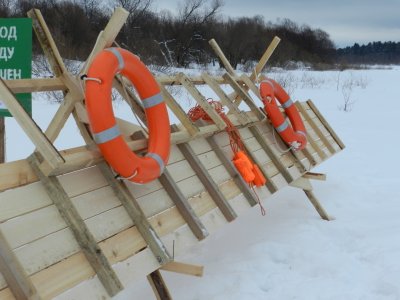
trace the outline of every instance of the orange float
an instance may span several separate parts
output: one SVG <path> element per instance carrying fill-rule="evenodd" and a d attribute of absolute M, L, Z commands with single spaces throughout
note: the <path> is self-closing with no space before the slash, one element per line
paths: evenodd
<path fill-rule="evenodd" d="M 104 158 L 120 177 L 141 184 L 149 182 L 157 178 L 161 175 L 168 160 L 170 151 L 170 127 L 167 109 L 160 92 L 158 84 L 150 72 L 137 56 L 126 50 L 119 48 L 107 48 L 99 53 L 94 59 L 87 73 L 85 94 L 87 110 L 91 129 L 94 140 L 98 146 Z M 137 156 L 128 146 L 121 134 L 114 115 L 111 100 L 112 82 L 116 74 L 120 74 L 129 79 L 137 91 L 142 101 L 146 116 L 149 134 L 148 151 L 145 156 Z"/>
<path fill-rule="evenodd" d="M 270 119 L 272 124 L 283 140 L 295 150 L 301 150 L 305 148 L 307 143 L 305 126 L 297 109 L 287 92 L 275 81 L 271 79 L 266 79 L 261 82 L 260 87 L 260 93 L 266 113 Z M 276 99 L 278 100 L 289 119 L 291 124 L 286 119 L 280 110 L 277 104 Z"/>

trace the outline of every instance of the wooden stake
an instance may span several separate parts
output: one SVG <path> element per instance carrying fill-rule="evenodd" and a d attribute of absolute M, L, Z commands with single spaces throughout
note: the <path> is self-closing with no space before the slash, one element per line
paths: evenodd
<path fill-rule="evenodd" d="M 6 138 L 5 121 L 5 117 L 0 117 L 0 164 L 5 162 L 6 152 Z"/>
<path fill-rule="evenodd" d="M 330 221 L 331 219 L 316 197 L 312 191 L 304 190 L 305 193 L 310 201 L 321 217 L 321 218 L 325 220 Z"/>
<path fill-rule="evenodd" d="M 157 299 L 158 300 L 172 300 L 171 294 L 170 293 L 161 274 L 159 270 L 156 270 L 147 276 L 147 278 L 154 292 Z"/>

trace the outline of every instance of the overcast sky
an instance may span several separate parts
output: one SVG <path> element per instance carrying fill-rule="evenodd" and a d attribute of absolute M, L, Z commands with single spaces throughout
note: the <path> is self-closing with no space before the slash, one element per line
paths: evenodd
<path fill-rule="evenodd" d="M 278 18 L 288 18 L 300 25 L 306 24 L 313 28 L 319 28 L 327 32 L 338 47 L 342 47 L 352 45 L 356 42 L 361 44 L 373 41 L 400 41 L 400 0 L 278 0 L 274 1 L 268 0 L 224 0 L 224 5 L 222 9 L 223 15 L 232 17 L 262 15 L 266 21 L 271 21 L 276 22 Z M 183 0 L 154 0 L 153 4 L 153 8 L 158 10 L 167 9 L 173 12 L 177 11 L 178 3 Z"/>

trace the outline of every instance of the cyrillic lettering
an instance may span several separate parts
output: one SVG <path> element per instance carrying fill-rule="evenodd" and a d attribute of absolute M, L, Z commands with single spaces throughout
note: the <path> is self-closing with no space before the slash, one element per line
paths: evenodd
<path fill-rule="evenodd" d="M 20 69 L 0 69 L 0 78 L 4 80 L 11 80 L 18 79 L 22 79 L 22 70 Z"/>
<path fill-rule="evenodd" d="M 13 56 L 15 48 L 13 47 L 7 47 L 7 53 L 8 59 L 11 59 Z"/>
<path fill-rule="evenodd" d="M 0 38 L 6 38 L 8 34 L 8 30 L 7 27 L 3 26 L 1 27 L 0 28 Z"/>
<path fill-rule="evenodd" d="M 5 47 L 0 47 L 0 60 L 4 60 L 7 61 L 8 59 L 7 52 L 7 48 Z"/>
<path fill-rule="evenodd" d="M 11 41 L 9 40 L 14 39 L 16 42 L 17 40 L 17 31 L 16 26 L 11 26 L 8 33 L 8 40 Z"/>

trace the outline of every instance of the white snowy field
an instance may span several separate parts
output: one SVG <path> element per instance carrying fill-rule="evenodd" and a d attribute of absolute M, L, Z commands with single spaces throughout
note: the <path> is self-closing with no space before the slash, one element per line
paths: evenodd
<path fill-rule="evenodd" d="M 346 145 L 345 150 L 312 170 L 328 174 L 327 182 L 314 182 L 315 193 L 327 211 L 335 220 L 329 222 L 321 220 L 302 191 L 289 187 L 262 201 L 268 212 L 265 217 L 261 216 L 257 206 L 198 245 L 200 246 L 178 260 L 206 266 L 203 278 L 192 277 L 164 272 L 165 279 L 175 300 L 216 299 L 324 299 L 377 299 L 400 300 L 400 196 L 399 153 L 400 75 L 400 67 L 394 66 L 390 69 L 350 70 L 341 72 L 291 71 L 269 73 L 268 75 L 283 82 L 294 100 L 312 99 L 322 113 Z M 8 161 L 26 157 L 34 150 L 12 118 L 6 119 Z M 33 116 L 40 126 L 46 126 L 57 107 L 35 95 Z M 115 299 L 155 299 L 146 279 L 133 285 Z M 69 148 L 83 143 L 76 128 L 69 122 L 57 144 L 58 149 Z M 126 107 L 121 104 L 115 107 L 121 116 Z M 346 112 L 342 109 L 346 98 L 351 110 Z"/>

